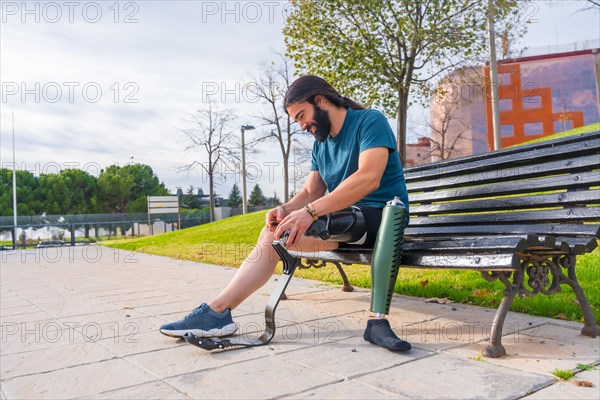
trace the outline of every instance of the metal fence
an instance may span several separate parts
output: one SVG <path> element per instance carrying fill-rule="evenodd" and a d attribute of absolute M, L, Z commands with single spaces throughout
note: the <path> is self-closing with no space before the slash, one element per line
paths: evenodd
<path fill-rule="evenodd" d="M 177 214 L 152 214 L 151 219 L 152 228 L 148 224 L 148 213 L 76 214 L 60 215 L 17 216 L 17 242 L 21 247 L 34 246 L 43 240 L 59 240 L 74 245 L 79 242 L 92 242 L 101 238 L 111 238 L 115 237 L 130 238 L 170 232 L 175 230 L 188 228 L 210 222 L 210 211 L 206 209 L 199 210 L 181 210 L 180 227 Z M 13 216 L 0 217 L 0 241 L 15 243 L 13 239 L 14 231 Z M 243 214 L 241 208 L 227 209 L 227 217 Z M 265 209 L 267 207 L 250 207 L 249 212 Z"/>
<path fill-rule="evenodd" d="M 19 216 L 17 220 L 17 240 L 20 246 L 32 245 L 47 239 L 68 241 L 72 245 L 80 241 L 93 241 L 101 238 L 122 237 L 136 237 L 149 235 L 151 230 L 148 224 L 148 213 L 128 213 L 114 214 L 87 214 L 63 215 Z M 158 214 L 152 215 L 151 223 L 154 233 L 163 233 L 179 229 L 187 228 L 210 222 L 209 210 L 186 210 L 181 212 L 181 227 L 176 214 Z M 14 232 L 13 217 L 0 217 L 0 240 L 14 242 Z"/>

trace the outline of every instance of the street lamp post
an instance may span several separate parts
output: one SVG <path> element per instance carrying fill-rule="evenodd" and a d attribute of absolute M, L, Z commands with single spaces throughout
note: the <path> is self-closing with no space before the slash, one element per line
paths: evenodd
<path fill-rule="evenodd" d="M 17 250 L 18 237 L 17 236 L 18 229 L 17 222 L 17 191 L 16 172 L 15 143 L 14 120 L 14 110 L 12 113 L 12 141 L 13 163 L 13 172 L 12 176 L 13 190 L 13 230 L 14 228 L 13 237 L 13 249 Z"/>
<path fill-rule="evenodd" d="M 241 128 L 241 152 L 242 174 L 242 202 L 243 214 L 247 214 L 247 197 L 246 178 L 246 174 L 245 151 L 245 130 L 253 130 L 256 128 L 251 125 L 243 125 Z"/>

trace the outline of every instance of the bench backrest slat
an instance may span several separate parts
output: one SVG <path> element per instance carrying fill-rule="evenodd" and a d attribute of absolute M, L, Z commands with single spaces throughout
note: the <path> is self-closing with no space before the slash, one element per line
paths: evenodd
<path fill-rule="evenodd" d="M 412 205 L 410 209 L 412 215 L 417 216 L 432 216 L 436 214 L 445 214 L 471 212 L 491 211 L 502 210 L 517 210 L 535 209 L 552 206 L 567 206 L 591 204 L 600 200 L 600 188 L 587 191 L 579 192 L 562 192 L 558 193 L 515 197 L 507 197 L 495 199 L 475 200 L 466 202 L 458 201 L 449 201 L 441 203 L 418 205 Z"/>
<path fill-rule="evenodd" d="M 471 186 L 430 192 L 412 193 L 409 190 L 409 200 L 411 203 L 419 203 L 446 200 L 452 200 L 469 199 L 525 193 L 534 193 L 538 192 L 565 189 L 585 189 L 598 184 L 600 181 L 600 171 L 593 171 L 574 174 L 569 174 L 543 178 L 536 178 L 528 180 L 521 180 L 509 182 L 496 183 L 488 185 Z"/>
<path fill-rule="evenodd" d="M 576 146 L 571 148 L 576 149 L 580 149 L 592 146 L 591 143 L 600 138 L 600 131 L 586 133 L 572 136 L 565 138 L 542 142 L 524 146 L 513 147 L 488 153 L 445 160 L 413 167 L 407 169 L 408 180 L 413 179 L 429 179 L 432 175 L 448 173 L 453 175 L 454 171 L 450 167 L 457 165 L 461 166 L 480 161 L 485 161 L 479 165 L 484 168 L 491 159 L 496 159 L 516 154 L 540 151 L 551 148 L 551 153 L 558 154 L 564 153 L 564 148 L 569 148 L 570 143 Z M 556 151 L 561 148 L 563 151 Z"/>
<path fill-rule="evenodd" d="M 535 163 L 520 165 L 511 164 L 509 168 L 490 170 L 481 172 L 481 167 L 475 172 L 469 170 L 461 170 L 459 174 L 436 179 L 433 177 L 428 180 L 421 180 L 417 182 L 407 182 L 407 189 L 412 192 L 423 191 L 427 191 L 434 187 L 437 190 L 481 183 L 489 184 L 502 181 L 533 178 L 538 177 L 544 177 L 569 171 L 571 173 L 590 171 L 596 168 L 600 168 L 600 156 L 597 154 L 589 154 L 570 159 L 552 160 L 544 162 L 540 162 L 538 158 Z"/>
<path fill-rule="evenodd" d="M 464 235 L 509 235 L 528 234 L 555 235 L 577 237 L 589 237 L 600 236 L 600 225 L 560 224 L 547 224 L 525 225 L 521 226 L 514 224 L 496 224 L 494 225 L 469 225 L 460 227 L 460 233 Z M 409 238 L 414 237 L 437 236 L 447 235 L 451 237 L 455 237 L 459 235 L 453 228 L 449 227 L 414 226 L 410 225 L 405 229 L 405 236 Z"/>
<path fill-rule="evenodd" d="M 589 221 L 600 222 L 600 208 L 595 208 L 571 208 L 536 211 L 510 212 L 487 214 L 483 220 L 480 214 L 474 214 L 454 216 L 444 216 L 429 218 L 411 218 L 410 223 L 411 226 L 416 226 L 471 225 L 479 224 L 486 225 L 497 223 L 514 223 L 518 224 L 535 223 L 543 224 L 548 223 L 559 223 L 563 222 L 576 223 L 581 223 Z"/>

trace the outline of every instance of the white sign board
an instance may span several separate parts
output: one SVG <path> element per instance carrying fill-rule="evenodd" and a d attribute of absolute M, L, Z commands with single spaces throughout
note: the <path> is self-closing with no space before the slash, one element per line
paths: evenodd
<path fill-rule="evenodd" d="M 165 214 L 174 213 L 178 214 L 178 230 L 181 224 L 180 221 L 179 211 L 180 213 L 179 204 L 179 199 L 177 195 L 173 196 L 148 196 L 148 224 L 151 230 L 151 234 L 153 234 L 152 229 L 151 220 L 150 216 L 153 214 Z"/>

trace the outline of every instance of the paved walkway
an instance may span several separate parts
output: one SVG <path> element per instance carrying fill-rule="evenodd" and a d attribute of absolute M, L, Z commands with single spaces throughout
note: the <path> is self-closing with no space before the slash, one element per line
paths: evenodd
<path fill-rule="evenodd" d="M 158 333 L 157 328 L 166 321 L 177 319 L 218 292 L 233 277 L 234 269 L 117 250 L 96 246 L 69 248 L 0 252 L 0 295 L 1 317 L 0 379 L 1 399 L 60 398 L 162 399 L 265 398 L 333 398 L 356 399 L 422 398 L 599 399 L 600 369 L 576 373 L 576 380 L 592 381 L 593 388 L 579 387 L 570 382 L 557 382 L 549 372 L 555 369 L 575 369 L 577 364 L 600 364 L 600 340 L 579 336 L 580 324 L 511 313 L 506 322 L 504 343 L 510 355 L 502 359 L 481 359 L 477 356 L 484 345 L 488 325 L 495 311 L 459 304 L 431 304 L 417 298 L 395 296 L 391 321 L 395 330 L 415 347 L 407 354 L 395 354 L 364 342 L 361 338 L 369 308 L 369 292 L 364 289 L 349 293 L 311 281 L 294 279 L 287 290 L 290 299 L 281 303 L 277 313 L 278 334 L 269 346 L 209 353 Z M 275 283 L 276 277 L 233 313 L 244 334 L 251 335 L 265 325 L 262 312 Z"/>

